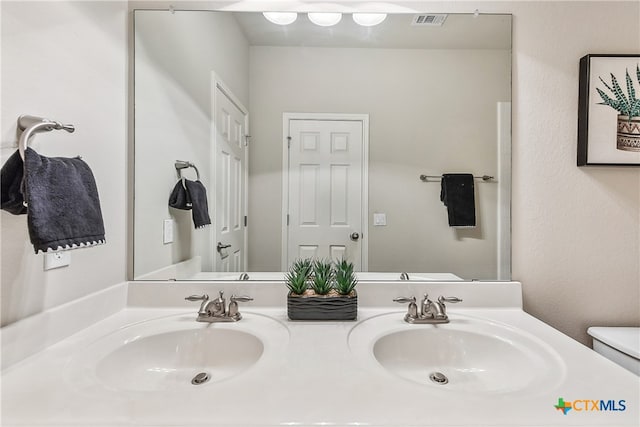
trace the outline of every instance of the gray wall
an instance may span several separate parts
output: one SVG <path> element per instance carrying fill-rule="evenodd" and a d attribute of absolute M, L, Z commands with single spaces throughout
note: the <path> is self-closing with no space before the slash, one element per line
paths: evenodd
<path fill-rule="evenodd" d="M 2 1 L 2 130 L 1 151 L 2 163 L 17 149 L 16 120 L 20 114 L 38 115 L 74 124 L 77 130 L 72 134 L 60 131 L 36 135 L 30 146 L 43 155 L 71 157 L 81 155 L 92 169 L 97 183 L 106 232 L 106 244 L 90 248 L 71 250 L 71 266 L 43 272 L 43 253 L 35 255 L 27 233 L 26 215 L 15 216 L 1 210 L 1 238 L 2 254 L 1 277 L 1 324 L 5 325 L 126 280 L 126 229 L 127 195 L 126 178 L 127 74 L 126 57 L 127 11 L 125 2 L 12 2 Z"/>
<path fill-rule="evenodd" d="M 497 278 L 497 184 L 478 182 L 476 186 L 477 228 L 457 231 L 448 226 L 446 209 L 440 200 L 440 182 L 423 183 L 418 178 L 420 174 L 437 175 L 449 172 L 470 172 L 476 175 L 497 175 L 497 131 L 496 102 L 510 100 L 510 52 L 497 50 L 346 49 L 336 48 L 251 47 L 251 129 L 249 213 L 254 219 L 249 239 L 250 271 L 280 271 L 282 188 L 282 112 L 365 113 L 370 115 L 369 195 L 369 230 L 365 230 L 369 246 L 369 271 L 450 272 L 465 278 L 492 279 Z M 373 226 L 373 212 L 386 212 L 388 226 Z"/>
<path fill-rule="evenodd" d="M 525 310 L 580 341 L 590 342 L 585 330 L 592 325 L 640 326 L 640 168 L 600 167 L 576 168 L 578 76 L 579 58 L 590 53 L 638 53 L 640 49 L 639 17 L 640 2 L 527 2 L 510 6 L 516 15 L 514 22 L 513 176 L 512 221 L 513 278 L 523 283 Z"/>

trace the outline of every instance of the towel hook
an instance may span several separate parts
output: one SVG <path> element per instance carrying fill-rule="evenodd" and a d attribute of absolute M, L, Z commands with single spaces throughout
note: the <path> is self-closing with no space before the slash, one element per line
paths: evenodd
<path fill-rule="evenodd" d="M 18 148 L 23 162 L 25 158 L 25 151 L 30 138 L 37 133 L 47 132 L 54 130 L 64 130 L 70 133 L 75 132 L 75 127 L 70 124 L 63 124 L 57 121 L 29 115 L 21 115 L 18 119 L 18 128 L 22 131 L 18 143 Z"/>

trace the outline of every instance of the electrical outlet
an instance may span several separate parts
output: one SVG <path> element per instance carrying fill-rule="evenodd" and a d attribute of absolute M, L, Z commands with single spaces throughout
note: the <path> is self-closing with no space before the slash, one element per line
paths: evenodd
<path fill-rule="evenodd" d="M 71 261 L 71 255 L 69 251 L 60 251 L 58 252 L 44 253 L 44 269 L 45 271 L 58 268 L 69 266 Z"/>
<path fill-rule="evenodd" d="M 163 223 L 163 243 L 166 244 L 172 243 L 174 240 L 174 221 L 171 219 L 166 219 Z"/>

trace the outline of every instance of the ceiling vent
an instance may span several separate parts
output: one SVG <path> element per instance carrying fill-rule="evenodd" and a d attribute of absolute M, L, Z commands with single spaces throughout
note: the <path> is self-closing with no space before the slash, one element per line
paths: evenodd
<path fill-rule="evenodd" d="M 447 14 L 420 14 L 414 16 L 413 20 L 411 25 L 418 26 L 441 26 L 447 18 Z"/>

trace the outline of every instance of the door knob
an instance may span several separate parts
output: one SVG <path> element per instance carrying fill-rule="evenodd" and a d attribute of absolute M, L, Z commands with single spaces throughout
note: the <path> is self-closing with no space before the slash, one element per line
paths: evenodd
<path fill-rule="evenodd" d="M 216 248 L 218 252 L 221 252 L 221 250 L 226 249 L 232 246 L 229 244 L 224 245 L 220 242 L 218 242 Z"/>
<path fill-rule="evenodd" d="M 350 239 L 353 241 L 358 241 L 360 237 L 359 233 L 357 232 L 353 232 L 352 234 L 351 232 Z"/>

